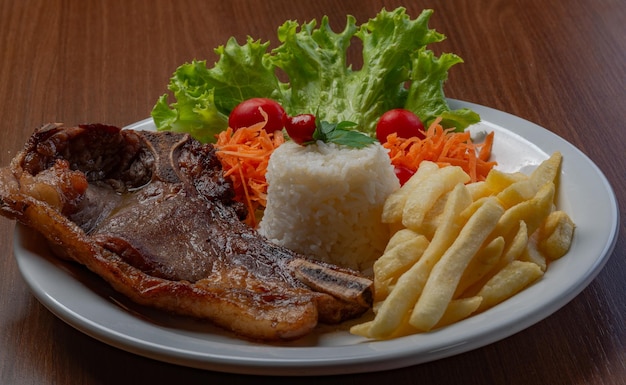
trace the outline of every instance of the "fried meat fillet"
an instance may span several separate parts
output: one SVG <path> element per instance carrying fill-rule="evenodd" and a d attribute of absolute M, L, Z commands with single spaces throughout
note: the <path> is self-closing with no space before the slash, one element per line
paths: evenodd
<path fill-rule="evenodd" d="M 58 257 L 78 262 L 100 276 L 117 290 L 137 303 L 176 313 L 205 319 L 246 338 L 270 341 L 295 339 L 309 333 L 318 322 L 337 323 L 359 316 L 370 308 L 372 303 L 372 281 L 356 272 L 313 260 L 271 243 L 241 221 L 245 214 L 245 207 L 234 200 L 232 186 L 224 177 L 213 146 L 199 143 L 188 135 L 175 133 L 126 130 L 99 124 L 68 127 L 58 124 L 47 124 L 36 131 L 8 167 L 0 169 L 0 214 L 18 221 L 42 234 Z"/>

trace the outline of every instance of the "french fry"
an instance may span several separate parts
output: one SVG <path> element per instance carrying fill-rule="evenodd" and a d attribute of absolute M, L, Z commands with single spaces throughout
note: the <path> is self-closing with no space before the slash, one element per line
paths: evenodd
<path fill-rule="evenodd" d="M 488 196 L 493 194 L 493 192 L 488 186 L 485 181 L 478 181 L 466 184 L 472 198 L 473 202 L 474 201 L 480 198 Z"/>
<path fill-rule="evenodd" d="M 525 253 L 529 238 L 527 228 L 524 221 L 521 220 L 516 234 L 506 247 L 500 259 L 490 271 L 485 274 L 485 275 L 470 286 L 460 295 L 464 297 L 476 295 L 485 284 L 490 279 L 499 271 L 501 270 L 512 261 L 521 257 Z"/>
<path fill-rule="evenodd" d="M 562 154 L 559 152 L 555 152 L 548 159 L 544 161 L 530 174 L 529 179 L 533 184 L 537 190 L 539 189 L 547 183 L 551 182 L 557 185 L 557 178 L 559 174 L 560 168 L 562 161 Z"/>
<path fill-rule="evenodd" d="M 392 333 L 384 337 L 380 337 L 377 339 L 392 339 L 414 334 L 418 331 L 408 323 L 408 315 L 401 320 L 401 321 L 396 329 L 394 329 Z M 362 336 L 368 338 L 373 338 L 371 332 L 371 328 L 374 323 L 373 321 L 368 321 L 361 324 L 355 325 L 351 327 L 350 332 L 353 334 Z"/>
<path fill-rule="evenodd" d="M 549 214 L 552 210 L 553 203 L 555 192 L 555 187 L 553 183 L 549 182 L 542 186 L 538 191 L 533 198 L 522 202 L 513 206 L 506 210 L 493 233 L 504 236 L 506 241 L 510 241 L 510 235 L 521 220 L 526 223 L 528 233 L 531 234 L 536 230 Z"/>
<path fill-rule="evenodd" d="M 377 301 L 375 300 L 372 306 L 372 309 L 374 314 L 378 313 L 378 311 L 382 305 L 383 301 Z"/>
<path fill-rule="evenodd" d="M 534 263 L 515 260 L 510 263 L 501 270 L 490 280 L 484 286 L 477 295 L 483 299 L 477 311 L 483 311 L 494 306 L 511 297 L 538 279 L 543 275 L 542 269 Z"/>
<path fill-rule="evenodd" d="M 396 223 L 402 221 L 402 213 L 406 202 L 409 196 L 413 194 L 413 190 L 422 183 L 423 179 L 424 180 L 440 168 L 435 163 L 427 161 L 423 161 L 416 172 L 401 188 L 393 192 L 387 199 L 384 204 L 382 216 L 382 223 Z"/>
<path fill-rule="evenodd" d="M 475 312 L 479 307 L 482 302 L 482 297 L 477 296 L 452 300 L 449 304 L 441 318 L 434 328 L 438 328 L 452 324 L 466 318 Z"/>
<path fill-rule="evenodd" d="M 397 283 L 379 308 L 375 318 L 369 330 L 370 337 L 380 339 L 389 338 L 400 325 L 405 317 L 416 303 L 427 280 L 432 268 L 446 250 L 455 240 L 463 224 L 457 222 L 459 214 L 471 203 L 471 195 L 462 183 L 456 186 L 449 195 L 444 209 L 442 225 L 437 230 L 433 238 L 419 260 L 398 279 Z"/>
<path fill-rule="evenodd" d="M 505 247 L 505 242 L 503 237 L 497 237 L 480 249 L 470 262 L 464 272 L 455 291 L 453 298 L 458 298 L 465 290 L 473 285 L 487 275 L 491 271 L 493 270 L 500 260 Z"/>
<path fill-rule="evenodd" d="M 511 185 L 517 182 L 523 181 L 528 179 L 528 176 L 519 172 L 511 173 L 507 173 L 500 171 L 497 169 L 492 169 L 489 173 L 484 181 L 480 181 L 467 184 L 468 189 L 469 189 L 473 199 L 475 201 L 479 199 L 499 193 L 506 189 Z"/>
<path fill-rule="evenodd" d="M 564 211 L 554 211 L 550 213 L 537 232 L 537 249 L 549 260 L 555 260 L 561 257 L 567 253 L 572 243 L 575 226 L 570 217 Z"/>
<path fill-rule="evenodd" d="M 428 239 L 424 236 L 420 235 L 408 230 L 415 236 L 402 242 L 384 253 L 374 264 L 373 268 L 374 272 L 375 296 L 375 300 L 383 300 L 389 294 L 391 286 L 396 282 L 400 275 L 406 271 L 417 262 L 424 252 L 429 243 Z"/>
<path fill-rule="evenodd" d="M 497 268 L 499 270 L 501 269 L 512 261 L 519 258 L 522 254 L 528 242 L 529 237 L 528 233 L 528 229 L 525 222 L 523 220 L 519 222 L 518 232 L 509 244 L 504 253 L 502 258 L 501 263 Z"/>
<path fill-rule="evenodd" d="M 407 199 L 402 212 L 402 222 L 405 227 L 419 231 L 419 229 L 427 213 L 441 196 L 450 191 L 459 183 L 463 184 L 469 181 L 469 175 L 464 172 L 462 168 L 454 166 L 448 166 L 437 170 L 418 185 Z"/>
<path fill-rule="evenodd" d="M 494 199 L 490 197 L 484 197 L 473 201 L 467 208 L 460 213 L 460 216 L 461 220 L 466 221 L 486 202 L 489 200 Z"/>
<path fill-rule="evenodd" d="M 498 193 L 498 197 L 505 208 L 509 208 L 522 202 L 529 200 L 544 186 L 549 183 L 556 184 L 562 158 L 562 156 L 559 152 L 555 152 L 551 157 L 539 164 L 535 170 L 526 178 L 518 177 L 516 181 L 503 189 Z M 491 188 L 496 189 L 496 181 L 501 178 L 497 172 L 493 176 L 494 184 Z M 497 182 L 503 185 L 507 182 Z M 489 174 L 486 181 L 489 182 Z M 513 180 L 514 176 L 509 179 Z"/>
<path fill-rule="evenodd" d="M 537 245 L 537 238 L 535 233 L 529 239 L 526 245 L 522 254 L 519 258 L 520 261 L 532 262 L 533 263 L 540 267 L 541 270 L 545 272 L 547 268 L 547 261 L 545 256 L 538 250 Z"/>
<path fill-rule="evenodd" d="M 363 336 L 361 337 L 371 338 L 369 331 L 373 322 L 374 321 L 367 321 L 362 323 L 354 325 L 350 327 L 350 333 L 354 335 Z"/>
<path fill-rule="evenodd" d="M 413 310 L 409 323 L 420 330 L 429 330 L 439 322 L 448 304 L 452 298 L 462 274 L 472 257 L 476 254 L 487 237 L 496 226 L 504 210 L 495 197 L 486 201 L 472 216 L 461 230 L 458 236 L 433 268 L 431 273 Z"/>
<path fill-rule="evenodd" d="M 522 173 L 517 172 L 515 173 L 507 173 L 500 171 L 496 169 L 492 169 L 486 177 L 485 182 L 490 190 L 494 192 L 498 192 L 502 191 L 507 188 L 514 183 L 528 179 L 528 176 Z"/>
<path fill-rule="evenodd" d="M 510 185 L 498 193 L 497 196 L 503 206 L 507 209 L 512 207 L 525 201 L 531 200 L 538 190 L 530 180 L 526 179 L 527 180 L 521 180 Z"/>
<path fill-rule="evenodd" d="M 403 228 L 393 234 L 387 244 L 382 254 L 389 252 L 390 250 L 403 243 L 420 235 L 420 234 L 413 231 L 409 229 Z"/>
<path fill-rule="evenodd" d="M 442 216 L 449 193 L 449 191 L 439 198 L 426 214 L 419 228 L 419 233 L 425 235 L 428 239 L 432 239 L 436 230 L 440 225 L 442 221 Z"/>
<path fill-rule="evenodd" d="M 476 311 L 482 302 L 482 298 L 477 296 L 465 298 L 450 301 L 445 311 L 440 320 L 434 328 L 438 328 L 446 326 L 462 320 L 466 318 Z M 389 338 L 390 339 L 418 333 L 420 331 L 409 323 L 409 318 L 407 315 L 400 325 Z"/>
<path fill-rule="evenodd" d="M 451 301 L 436 327 L 437 328 L 449 325 L 466 318 L 476 311 L 482 301 L 481 297 L 476 296 L 472 297 L 466 298 Z M 400 323 L 393 333 L 383 339 L 391 339 L 405 336 L 415 334 L 420 331 L 408 323 L 408 314 Z M 354 325 L 350 328 L 350 333 L 368 338 L 372 338 L 370 331 L 374 321 L 367 321 L 360 324 Z"/>

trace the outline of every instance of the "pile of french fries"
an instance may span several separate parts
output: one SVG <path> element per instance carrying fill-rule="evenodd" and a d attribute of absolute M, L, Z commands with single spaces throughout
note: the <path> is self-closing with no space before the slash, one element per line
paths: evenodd
<path fill-rule="evenodd" d="M 567 214 L 556 209 L 555 198 L 562 157 L 558 152 L 543 162 L 529 175 L 518 173 L 507 173 L 492 169 L 485 181 L 469 183 L 469 176 L 458 166 L 439 167 L 432 162 L 422 162 L 418 170 L 404 186 L 392 194 L 385 203 L 382 220 L 391 225 L 394 232 L 383 254 L 374 265 L 375 304 L 373 320 L 353 326 L 350 333 L 374 339 L 388 339 L 431 330 L 453 323 L 492 307 L 516 294 L 543 276 L 550 262 L 566 254 L 572 241 L 575 225 Z"/>

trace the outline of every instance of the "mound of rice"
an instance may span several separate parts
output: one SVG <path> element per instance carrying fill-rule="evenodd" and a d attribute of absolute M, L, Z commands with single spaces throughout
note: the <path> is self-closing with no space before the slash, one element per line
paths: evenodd
<path fill-rule="evenodd" d="M 389 239 L 389 226 L 380 222 L 385 199 L 400 186 L 386 150 L 378 142 L 360 150 L 318 141 L 315 145 L 301 146 L 293 142 L 286 142 L 275 150 L 269 161 L 266 177 L 268 182 L 267 205 L 259 227 L 260 233 L 276 243 L 317 259 L 362 271 L 370 270 L 374 261 L 382 254 Z"/>

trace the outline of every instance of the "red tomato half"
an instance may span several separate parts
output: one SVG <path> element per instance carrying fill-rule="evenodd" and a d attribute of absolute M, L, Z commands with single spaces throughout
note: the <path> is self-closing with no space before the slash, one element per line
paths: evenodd
<path fill-rule="evenodd" d="M 417 115 L 410 111 L 403 109 L 393 109 L 383 114 L 379 120 L 376 127 L 376 136 L 380 143 L 385 143 L 387 140 L 387 136 L 393 133 L 397 133 L 398 137 L 405 138 L 417 137 L 424 138 L 424 128 L 423 124 Z"/>
<path fill-rule="evenodd" d="M 292 117 L 288 117 L 285 121 L 285 128 L 290 138 L 296 143 L 301 144 L 313 140 L 313 134 L 316 128 L 315 116 L 311 114 L 303 114 Z"/>
<path fill-rule="evenodd" d="M 230 127 L 235 130 L 239 128 L 251 126 L 265 120 L 260 111 L 261 108 L 267 115 L 268 119 L 265 130 L 269 133 L 280 130 L 284 127 L 285 112 L 282 106 L 274 100 L 265 98 L 252 98 L 242 102 L 233 109 L 229 116 L 228 122 Z"/>

